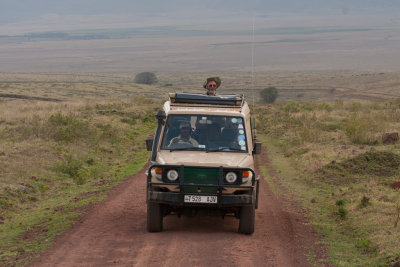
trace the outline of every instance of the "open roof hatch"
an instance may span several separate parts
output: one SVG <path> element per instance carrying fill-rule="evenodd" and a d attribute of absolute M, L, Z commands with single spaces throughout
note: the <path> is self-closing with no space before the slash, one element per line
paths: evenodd
<path fill-rule="evenodd" d="M 235 106 L 239 107 L 243 106 L 244 100 L 244 94 L 230 95 L 208 96 L 208 95 L 188 93 L 170 93 L 169 96 L 171 104 L 185 103 L 196 104 L 220 105 Z"/>

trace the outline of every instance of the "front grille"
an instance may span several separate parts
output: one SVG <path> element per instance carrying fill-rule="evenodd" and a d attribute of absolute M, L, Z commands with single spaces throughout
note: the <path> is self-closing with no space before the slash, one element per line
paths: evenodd
<path fill-rule="evenodd" d="M 184 170 L 184 184 L 201 184 L 214 185 L 218 185 L 219 173 L 218 169 L 201 168 L 197 168 L 186 167 Z M 217 193 L 217 188 L 213 187 L 199 187 L 185 186 L 183 190 L 186 193 L 196 193 L 199 189 L 203 193 Z"/>

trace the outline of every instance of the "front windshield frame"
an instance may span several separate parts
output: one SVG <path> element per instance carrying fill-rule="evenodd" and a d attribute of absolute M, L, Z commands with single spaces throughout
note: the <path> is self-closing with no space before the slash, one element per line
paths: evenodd
<path fill-rule="evenodd" d="M 217 152 L 224 152 L 245 153 L 249 152 L 246 128 L 246 119 L 242 116 L 220 115 L 198 114 L 169 114 L 166 121 L 161 138 L 160 150 L 179 151 L 194 151 Z M 188 125 L 190 132 L 189 137 L 184 133 L 186 138 L 182 138 L 186 144 L 182 143 L 178 145 L 172 144 L 174 138 L 178 138 L 181 137 L 181 130 L 185 132 Z M 213 135 L 214 140 L 211 140 Z"/>

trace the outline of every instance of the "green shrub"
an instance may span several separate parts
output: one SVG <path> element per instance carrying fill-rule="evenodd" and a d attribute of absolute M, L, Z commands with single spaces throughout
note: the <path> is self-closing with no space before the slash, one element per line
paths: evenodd
<path fill-rule="evenodd" d="M 345 204 L 345 200 L 344 200 L 340 199 L 342 200 L 337 200 L 336 203 L 336 205 L 340 207 L 340 206 L 344 206 Z"/>
<path fill-rule="evenodd" d="M 72 177 L 74 181 L 75 181 L 77 185 L 83 185 L 86 181 L 88 174 L 87 170 L 82 168 L 80 170 L 79 168 L 78 175 L 73 177 Z"/>
<path fill-rule="evenodd" d="M 370 205 L 371 205 L 370 200 L 371 199 L 365 196 L 363 196 L 363 198 L 361 200 L 360 206 L 358 207 L 363 208 L 364 208 Z"/>
<path fill-rule="evenodd" d="M 85 162 L 89 165 L 93 165 L 95 162 L 93 158 L 88 158 Z"/>
<path fill-rule="evenodd" d="M 278 96 L 278 92 L 277 88 L 273 87 L 267 87 L 269 88 L 264 88 L 264 89 L 260 91 L 260 96 L 263 100 L 264 102 L 269 103 L 274 103 Z"/>
<path fill-rule="evenodd" d="M 357 238 L 356 241 L 356 247 L 360 248 L 364 253 L 371 253 L 376 254 L 377 252 L 377 247 L 372 245 L 370 240 L 362 238 Z"/>
<path fill-rule="evenodd" d="M 337 207 L 338 205 L 338 210 L 337 214 L 340 218 L 341 219 L 346 219 L 348 212 L 345 208 L 344 205 L 345 207 L 345 200 L 337 200 L 336 203 Z"/>
<path fill-rule="evenodd" d="M 134 83 L 141 84 L 149 84 L 147 85 L 153 84 L 158 82 L 158 80 L 156 76 L 153 72 L 144 72 L 137 74 L 134 79 Z"/>
<path fill-rule="evenodd" d="M 341 219 L 346 219 L 347 217 L 348 211 L 346 210 L 344 206 L 339 206 L 338 210 L 338 214 Z"/>
<path fill-rule="evenodd" d="M 67 154 L 69 155 L 66 155 L 65 160 L 63 161 L 54 168 L 54 170 L 65 175 L 70 178 L 71 178 L 79 185 L 83 184 L 85 182 L 85 178 L 87 173 L 85 169 L 83 167 L 83 162 L 80 160 L 75 158 L 71 155 Z"/>

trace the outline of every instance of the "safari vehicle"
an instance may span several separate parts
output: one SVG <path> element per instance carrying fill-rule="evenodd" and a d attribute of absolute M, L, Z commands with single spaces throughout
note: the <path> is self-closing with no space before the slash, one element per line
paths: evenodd
<path fill-rule="evenodd" d="M 172 214 L 194 216 L 198 211 L 206 209 L 222 216 L 232 214 L 240 219 L 238 232 L 246 234 L 254 233 L 255 211 L 257 207 L 259 181 L 256 177 L 254 170 L 254 155 L 261 152 L 261 143 L 255 142 L 254 134 L 251 126 L 250 109 L 243 95 L 232 95 L 210 96 L 197 94 L 177 93 L 171 93 L 169 99 L 157 113 L 158 124 L 154 139 L 147 139 L 147 149 L 152 151 L 151 158 L 151 165 L 147 173 L 147 230 L 151 232 L 158 232 L 163 230 L 163 217 Z"/>

